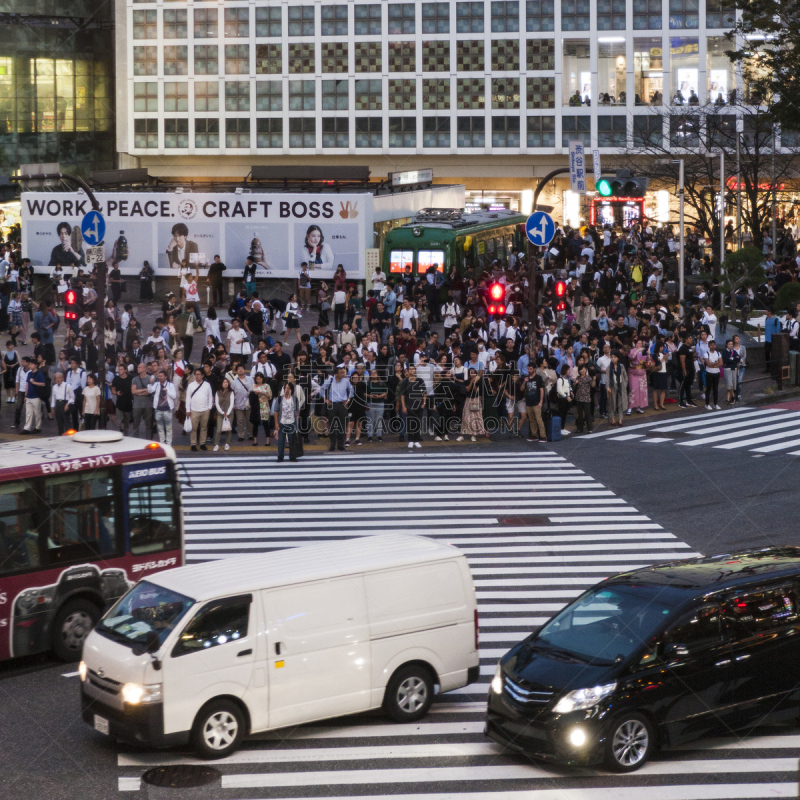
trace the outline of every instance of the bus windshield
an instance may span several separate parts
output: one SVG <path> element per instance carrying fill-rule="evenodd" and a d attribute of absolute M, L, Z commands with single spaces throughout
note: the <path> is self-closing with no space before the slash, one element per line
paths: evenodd
<path fill-rule="evenodd" d="M 96 627 L 97 632 L 108 638 L 130 647 L 141 645 L 151 646 L 157 637 L 158 644 L 163 644 L 170 633 L 193 605 L 195 600 L 147 581 L 142 581 L 135 586 L 110 609 Z"/>

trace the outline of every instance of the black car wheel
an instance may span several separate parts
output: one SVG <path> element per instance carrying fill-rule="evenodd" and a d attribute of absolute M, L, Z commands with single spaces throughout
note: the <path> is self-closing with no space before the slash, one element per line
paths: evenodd
<path fill-rule="evenodd" d="M 80 660 L 85 640 L 100 617 L 100 611 L 97 606 L 87 600 L 77 599 L 65 604 L 58 612 L 53 623 L 52 636 L 52 647 L 57 657 L 66 662 L 75 662 Z"/>
<path fill-rule="evenodd" d="M 612 725 L 605 746 L 605 762 L 607 767 L 616 772 L 631 772 L 637 770 L 645 764 L 651 754 L 654 744 L 654 734 L 652 726 L 645 716 L 637 713 L 631 713 L 617 719 Z"/>

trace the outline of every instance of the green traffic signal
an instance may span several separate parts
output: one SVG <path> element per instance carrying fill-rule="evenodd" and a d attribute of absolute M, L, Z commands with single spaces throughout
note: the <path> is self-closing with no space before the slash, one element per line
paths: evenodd
<path fill-rule="evenodd" d="M 609 179 L 605 178 L 600 178 L 596 184 L 596 189 L 599 194 L 604 197 L 608 197 L 612 195 L 613 191 L 612 185 Z"/>

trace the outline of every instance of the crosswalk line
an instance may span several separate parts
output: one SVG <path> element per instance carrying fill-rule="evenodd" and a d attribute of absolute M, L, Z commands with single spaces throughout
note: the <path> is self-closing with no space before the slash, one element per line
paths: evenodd
<path fill-rule="evenodd" d="M 735 415 L 728 411 L 715 412 L 711 418 L 718 421 L 724 418 L 726 425 L 748 424 L 757 418 L 770 417 L 786 413 L 782 410 L 771 409 L 761 410 L 741 408 L 739 414 Z M 703 414 L 699 419 L 695 417 L 676 423 L 654 428 L 654 432 L 663 433 L 677 431 L 686 431 L 704 427 L 709 424 L 709 417 Z"/>
<path fill-rule="evenodd" d="M 786 442 L 786 441 L 762 447 L 754 448 L 752 452 L 765 453 L 769 453 L 794 447 L 800 445 L 800 439 L 796 439 Z M 796 455 L 794 452 L 789 455 Z"/>
<path fill-rule="evenodd" d="M 799 423 L 800 418 L 795 418 L 790 420 L 759 427 L 752 430 L 737 431 L 732 433 L 724 433 L 695 440 L 678 442 L 677 445 L 684 447 L 695 447 L 707 444 L 712 444 L 718 442 L 731 440 L 749 436 L 755 433 L 763 433 L 767 431 L 771 431 L 783 429 L 790 427 L 797 428 Z"/>
<path fill-rule="evenodd" d="M 732 449 L 749 447 L 753 445 L 760 444 L 781 439 L 786 439 L 797 436 L 797 429 L 786 431 L 776 434 L 768 435 L 721 445 L 716 445 L 715 449 Z M 792 443 L 786 443 L 786 446 L 792 446 Z"/>
<path fill-rule="evenodd" d="M 800 423 L 800 414 L 785 412 L 781 414 L 773 412 L 771 415 L 762 417 L 756 421 L 749 420 L 742 422 L 731 423 L 727 421 L 723 422 L 716 420 L 712 423 L 694 430 L 690 433 L 696 436 L 714 432 L 722 429 L 729 432 L 734 430 L 751 429 L 756 430 L 767 429 L 763 427 L 774 423 L 789 422 Z M 707 418 L 706 423 L 713 419 L 717 416 L 712 411 Z"/>

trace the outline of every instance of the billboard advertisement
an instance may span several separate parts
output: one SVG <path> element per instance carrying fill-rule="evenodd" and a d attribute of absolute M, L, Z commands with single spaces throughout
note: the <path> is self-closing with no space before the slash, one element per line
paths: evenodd
<path fill-rule="evenodd" d="M 302 261 L 308 263 L 312 278 L 332 278 L 338 264 L 342 264 L 350 279 L 366 278 L 366 248 L 372 246 L 372 194 L 368 194 L 102 193 L 96 193 L 106 224 L 104 246 L 108 266 L 117 265 L 124 275 L 137 276 L 146 259 L 159 276 L 177 275 L 183 261 L 203 276 L 217 253 L 228 266 L 226 277 L 235 278 L 244 267 L 248 255 L 256 261 L 258 277 L 290 278 L 299 275 Z M 81 219 L 92 207 L 85 193 L 25 192 L 21 196 L 22 250 L 39 272 L 47 272 L 58 263 L 65 268 L 86 268 L 86 245 L 81 236 Z"/>

